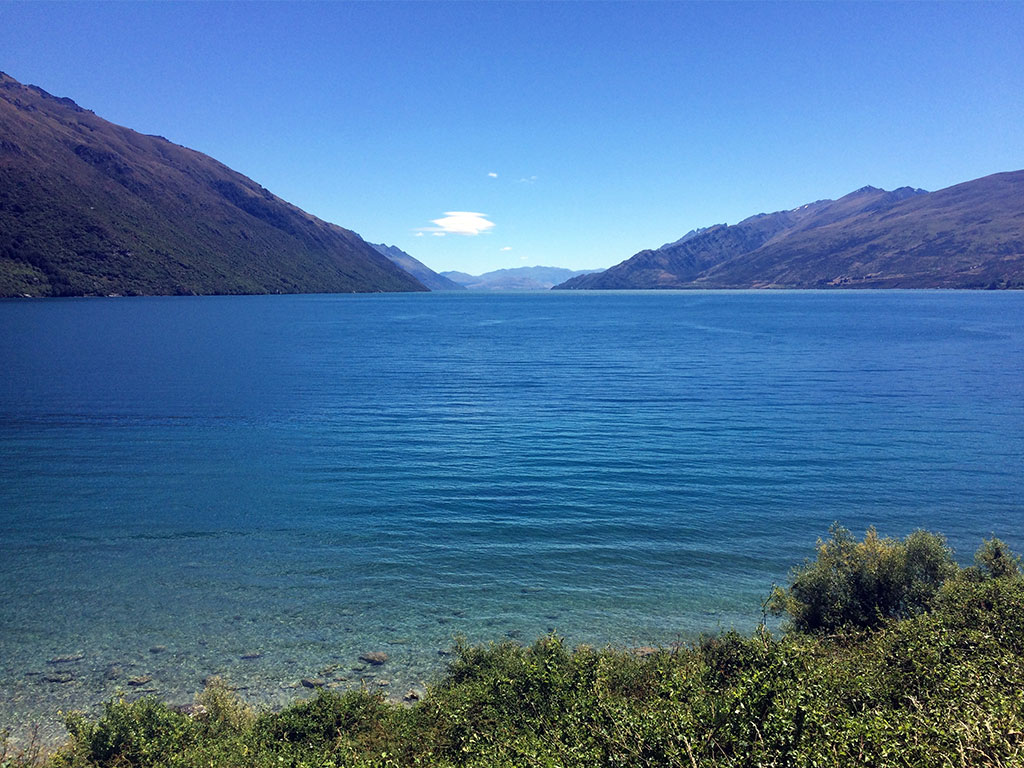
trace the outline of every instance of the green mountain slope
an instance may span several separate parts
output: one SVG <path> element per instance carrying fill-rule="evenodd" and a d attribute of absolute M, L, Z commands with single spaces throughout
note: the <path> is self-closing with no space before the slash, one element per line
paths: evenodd
<path fill-rule="evenodd" d="M 201 153 L 107 122 L 68 99 L 59 98 L 0 73 L 0 296 L 44 296 L 413 291 L 425 288 L 350 231 L 323 221 L 278 198 L 253 181 Z"/>
<path fill-rule="evenodd" d="M 1024 170 L 993 175 L 934 192 L 902 188 L 891 192 L 867 186 L 835 201 L 821 200 L 793 210 L 755 216 L 732 226 L 716 225 L 655 250 L 643 251 L 602 273 L 574 278 L 556 287 L 568 289 L 742 288 L 774 287 L 791 288 L 861 287 L 870 288 L 1024 288 Z"/>

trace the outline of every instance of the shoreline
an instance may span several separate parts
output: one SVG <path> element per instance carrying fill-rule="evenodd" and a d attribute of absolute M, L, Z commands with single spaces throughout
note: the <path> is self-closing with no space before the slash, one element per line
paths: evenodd
<path fill-rule="evenodd" d="M 204 673 L 174 665 L 189 659 L 194 666 L 197 656 L 165 646 L 152 646 L 148 651 L 149 661 L 129 658 L 118 663 L 77 650 L 57 654 L 21 674 L 20 685 L 9 685 L 14 697 L 0 702 L 0 733 L 8 732 L 9 745 L 21 749 L 34 743 L 51 751 L 65 743 L 68 737 L 63 715 L 76 710 L 91 718 L 101 714 L 106 703 L 119 698 L 129 702 L 152 696 L 171 707 L 186 711 L 211 681 L 217 680 L 256 711 L 278 712 L 314 696 L 321 690 L 341 693 L 362 690 L 377 693 L 392 704 L 407 704 L 421 699 L 430 687 L 443 679 L 456 653 L 457 635 L 449 648 L 407 650 L 407 642 L 393 643 L 385 649 L 367 645 L 365 651 L 324 654 L 318 664 L 296 661 L 279 652 L 252 651 L 239 654 L 233 671 L 221 667 Z M 707 633 L 693 633 L 663 645 L 605 644 L 601 648 L 618 653 L 636 652 L 645 654 L 694 642 L 698 637 L 725 631 L 720 629 Z M 473 644 L 480 647 L 520 641 L 507 635 Z"/>

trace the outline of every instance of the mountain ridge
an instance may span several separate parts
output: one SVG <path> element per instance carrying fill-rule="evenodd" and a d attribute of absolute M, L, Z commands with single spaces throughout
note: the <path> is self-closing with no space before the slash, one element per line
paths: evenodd
<path fill-rule="evenodd" d="M 751 216 L 734 225 L 717 225 L 693 232 L 658 249 L 643 251 L 601 273 L 570 279 L 555 289 L 738 288 L 929 288 L 1024 288 L 1024 190 L 1024 170 L 991 175 L 933 192 L 906 187 L 888 191 L 868 185 L 835 200 L 819 200 L 794 209 Z"/>
<path fill-rule="evenodd" d="M 384 244 L 371 244 L 371 246 L 398 266 L 414 277 L 431 291 L 465 290 L 464 286 L 439 274 L 406 252 L 396 246 L 391 246 Z"/>
<path fill-rule="evenodd" d="M 274 195 L 257 183 L 208 156 L 157 136 L 143 134 L 107 121 L 74 102 L 0 73 L 0 296 L 55 296 L 417 291 L 426 288 L 362 240 L 355 232 L 321 220 Z"/>

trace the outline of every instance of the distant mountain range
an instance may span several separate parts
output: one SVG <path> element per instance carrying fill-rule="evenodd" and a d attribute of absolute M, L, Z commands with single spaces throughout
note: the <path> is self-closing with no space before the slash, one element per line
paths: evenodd
<path fill-rule="evenodd" d="M 745 288 L 1024 288 L 1024 170 L 997 174 L 932 192 L 904 187 L 889 192 L 868 186 L 835 200 L 822 200 L 791 210 L 753 216 L 733 226 L 721 224 L 695 231 L 658 249 L 642 251 L 604 272 L 572 278 L 555 287 L 562 289 Z"/>
<path fill-rule="evenodd" d="M 442 272 L 441 275 L 471 290 L 515 291 L 520 290 L 546 290 L 573 277 L 589 274 L 595 270 L 578 271 L 555 267 L 536 266 L 495 270 L 477 276 L 455 271 Z"/>
<path fill-rule="evenodd" d="M 0 73 L 0 296 L 33 296 L 418 291 L 426 288 L 351 231 L 323 221 L 278 198 L 257 183 L 199 152 L 107 122 L 69 99 L 59 98 Z"/>
<path fill-rule="evenodd" d="M 464 286 L 445 277 L 432 270 L 421 262 L 396 246 L 390 246 L 383 244 L 371 244 L 377 251 L 385 256 L 395 264 L 413 276 L 431 291 L 465 290 Z"/>

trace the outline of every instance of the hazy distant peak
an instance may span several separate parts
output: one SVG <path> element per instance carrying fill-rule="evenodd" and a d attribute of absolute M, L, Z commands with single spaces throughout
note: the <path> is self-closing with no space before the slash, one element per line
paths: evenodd
<path fill-rule="evenodd" d="M 433 291 L 464 290 L 463 286 L 444 276 L 439 274 L 412 256 L 396 246 L 368 243 L 371 247 L 412 276 L 429 289 Z"/>
<path fill-rule="evenodd" d="M 472 290 L 546 290 L 573 277 L 593 273 L 601 270 L 571 270 L 557 267 L 537 266 L 499 269 L 477 276 L 455 271 L 441 272 L 442 276 L 449 278 Z"/>

